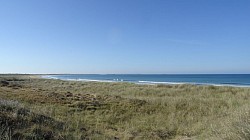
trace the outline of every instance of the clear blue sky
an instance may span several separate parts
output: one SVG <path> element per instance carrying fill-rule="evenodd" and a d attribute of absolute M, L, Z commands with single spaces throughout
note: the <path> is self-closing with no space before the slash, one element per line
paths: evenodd
<path fill-rule="evenodd" d="M 0 0 L 0 73 L 250 73 L 250 0 Z"/>

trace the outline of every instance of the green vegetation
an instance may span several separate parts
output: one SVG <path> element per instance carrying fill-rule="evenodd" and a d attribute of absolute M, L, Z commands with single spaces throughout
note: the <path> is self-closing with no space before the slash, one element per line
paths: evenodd
<path fill-rule="evenodd" d="M 250 88 L 219 87 L 209 86 L 179 85 L 141 85 L 129 83 L 108 83 L 86 82 L 79 82 L 55 80 L 41 79 L 37 77 L 29 75 L 0 75 L 0 139 L 78 139 L 157 139 L 179 139 L 177 140 L 186 139 L 250 139 Z"/>

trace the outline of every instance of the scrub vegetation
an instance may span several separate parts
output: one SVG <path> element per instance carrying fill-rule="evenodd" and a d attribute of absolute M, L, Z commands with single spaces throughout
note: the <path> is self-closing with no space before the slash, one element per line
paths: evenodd
<path fill-rule="evenodd" d="M 181 140 L 196 139 L 250 139 L 250 88 L 223 87 L 207 86 L 183 85 L 143 85 L 127 83 L 78 82 L 47 79 L 42 79 L 34 75 L 0 75 L 0 139 L 60 139 L 64 140 L 75 139 L 110 139 L 114 140 L 122 139 L 129 140 L 148 139 L 152 140 L 171 139 Z"/>

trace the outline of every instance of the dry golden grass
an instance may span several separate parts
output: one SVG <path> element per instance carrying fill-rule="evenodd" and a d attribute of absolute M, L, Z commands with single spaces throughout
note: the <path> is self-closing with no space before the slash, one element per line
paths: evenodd
<path fill-rule="evenodd" d="M 10 104 L 2 104 L 1 108 L 12 107 L 13 110 L 24 109 L 32 112 L 28 118 L 37 118 L 33 116 L 44 116 L 56 123 L 33 123 L 30 119 L 26 122 L 28 127 L 20 128 L 13 126 L 16 122 L 22 122 L 24 118 L 9 115 L 13 112 L 1 109 L 1 114 L 0 121 L 2 125 L 10 120 L 5 116 L 18 120 L 8 126 L 8 130 L 4 129 L 4 136 L 15 136 L 16 133 L 21 139 L 34 138 L 42 138 L 44 133 L 49 133 L 49 139 L 250 139 L 250 120 L 250 88 L 244 88 L 223 87 L 205 86 L 183 85 L 139 85 L 128 83 L 112 83 L 78 82 L 42 79 L 25 75 L 10 75 L 4 76 L 2 75 L 0 79 L 0 99 L 6 102 L 19 102 L 23 107 L 16 107 Z M 61 123 L 61 126 L 55 127 L 57 123 Z M 21 135 L 23 131 L 26 135 Z"/>

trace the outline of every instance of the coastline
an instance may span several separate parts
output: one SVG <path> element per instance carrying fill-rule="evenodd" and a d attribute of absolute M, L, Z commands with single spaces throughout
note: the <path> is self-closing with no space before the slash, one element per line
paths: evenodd
<path fill-rule="evenodd" d="M 122 81 L 116 80 L 105 80 L 87 79 L 83 79 L 79 78 L 73 79 L 68 79 L 58 78 L 53 75 L 40 75 L 40 78 L 49 79 L 61 80 L 68 81 L 88 82 L 100 82 L 117 83 L 130 83 L 142 85 L 186 85 L 203 86 L 210 86 L 225 87 L 229 87 L 246 88 L 250 88 L 250 85 L 241 85 L 223 84 L 205 83 L 185 82 L 168 82 L 150 81 L 140 81 L 142 80 L 134 81 L 128 81 L 120 80 Z M 58 75 L 60 75 L 59 73 Z"/>
<path fill-rule="evenodd" d="M 249 131 L 250 125 L 248 119 L 250 116 L 250 88 L 204 86 L 184 85 L 158 85 L 154 86 L 133 84 L 117 82 L 112 83 L 108 82 L 83 82 L 46 79 L 35 76 L 25 75 L 6 75 L 0 77 L 0 120 L 6 123 L 0 124 L 2 128 L 8 128 L 3 130 L 3 135 L 18 135 L 19 138 L 26 139 L 33 137 L 43 139 L 45 134 L 48 139 L 79 139 L 115 139 L 172 139 L 176 140 L 183 139 L 205 139 L 213 137 L 219 139 L 233 139 L 244 136 L 244 133 Z"/>

